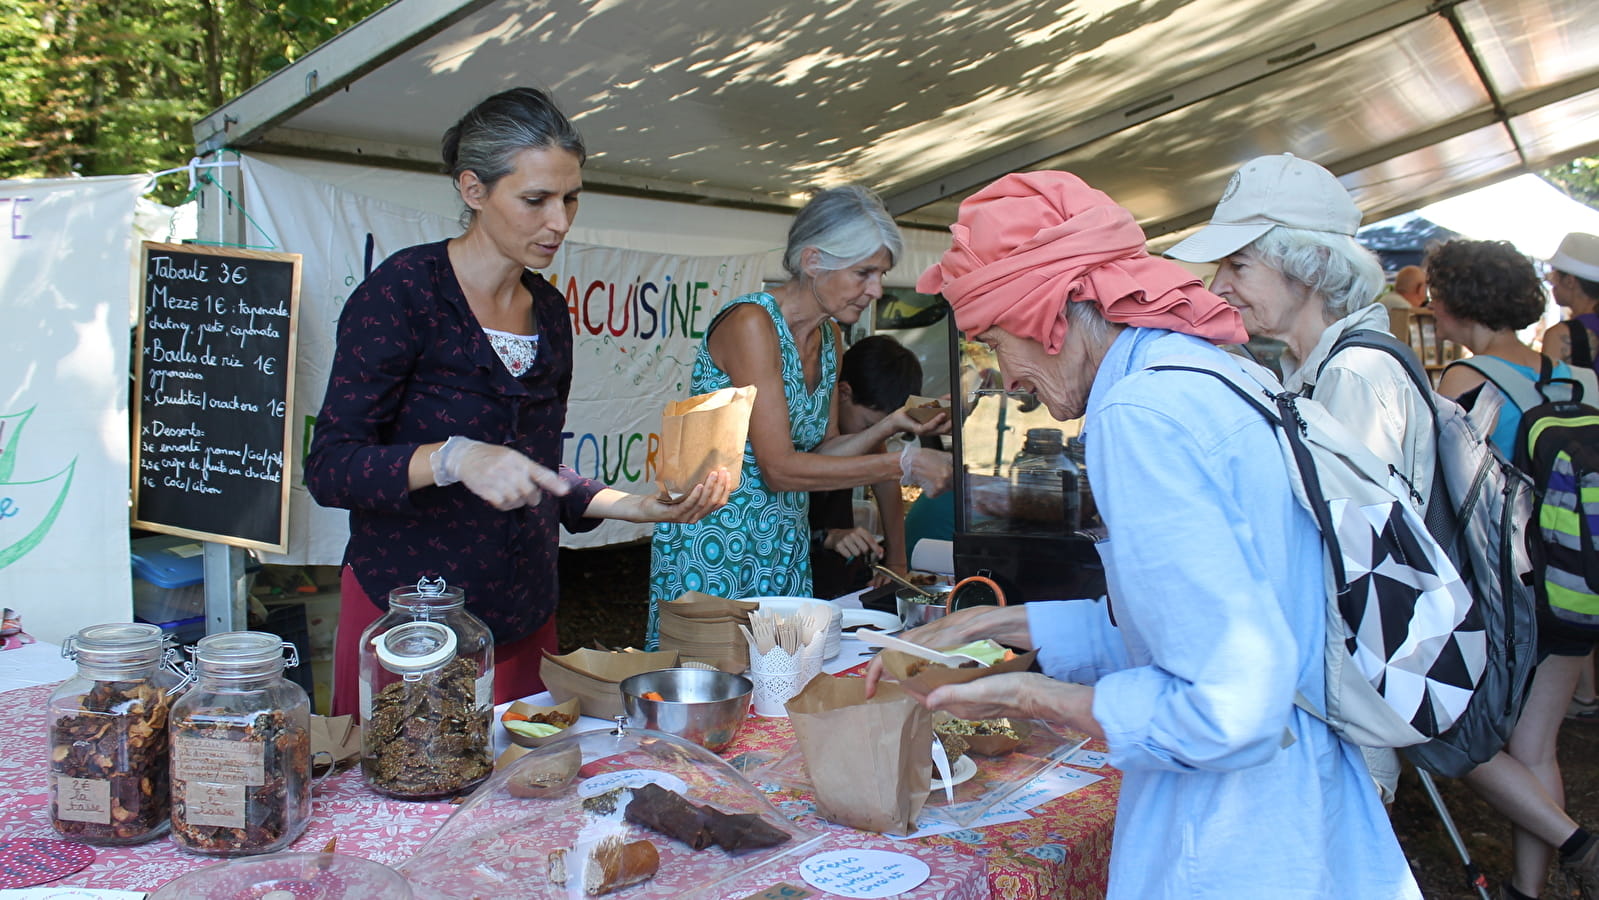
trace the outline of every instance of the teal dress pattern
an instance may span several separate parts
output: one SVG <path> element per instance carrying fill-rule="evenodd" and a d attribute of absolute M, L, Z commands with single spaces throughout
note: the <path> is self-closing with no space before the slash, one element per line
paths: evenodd
<path fill-rule="evenodd" d="M 652 541 L 649 615 L 646 648 L 657 648 L 659 605 L 692 590 L 733 599 L 755 596 L 810 596 L 812 591 L 808 514 L 809 492 L 775 491 L 766 484 L 750 445 L 746 444 L 740 483 L 725 506 L 695 524 L 657 524 Z M 830 321 L 821 322 L 820 376 L 815 391 L 808 390 L 801 361 L 793 337 L 774 297 L 762 291 L 739 297 L 729 304 L 756 303 L 773 319 L 780 345 L 782 372 L 793 446 L 804 453 L 814 450 L 825 437 L 837 372 L 835 333 Z M 691 378 L 691 393 L 696 395 L 732 386 L 729 376 L 716 365 L 703 341 L 697 352 Z"/>

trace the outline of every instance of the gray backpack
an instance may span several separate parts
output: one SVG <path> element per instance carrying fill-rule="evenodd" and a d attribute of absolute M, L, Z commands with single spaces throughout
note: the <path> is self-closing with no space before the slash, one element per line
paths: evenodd
<path fill-rule="evenodd" d="M 1534 504 L 1531 480 L 1496 451 L 1485 430 L 1457 403 L 1436 393 L 1412 349 L 1383 331 L 1357 330 L 1341 336 L 1326 359 L 1349 347 L 1364 347 L 1389 353 L 1399 361 L 1432 411 L 1437 451 L 1432 489 L 1425 517 L 1428 530 L 1453 561 L 1476 601 L 1487 642 L 1487 665 L 1465 710 L 1451 728 L 1427 741 L 1404 748 L 1412 763 L 1436 774 L 1458 777 L 1495 755 L 1507 742 L 1519 715 L 1536 661 L 1537 596 L 1532 582 L 1533 564 L 1527 540 Z"/>

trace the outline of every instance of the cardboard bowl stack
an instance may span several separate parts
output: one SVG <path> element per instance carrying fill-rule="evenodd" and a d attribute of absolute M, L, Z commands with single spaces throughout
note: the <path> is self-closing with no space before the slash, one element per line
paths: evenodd
<path fill-rule="evenodd" d="M 692 591 L 659 606 L 659 646 L 662 651 L 676 651 L 681 661 L 706 663 L 728 674 L 741 674 L 749 668 L 748 647 L 740 632 L 740 626 L 749 627 L 749 614 L 759 607 L 756 603 L 723 598 Z"/>
<path fill-rule="evenodd" d="M 584 648 L 561 656 L 545 653 L 540 665 L 540 675 L 547 689 L 559 704 L 576 698 L 584 715 L 611 720 L 625 714 L 619 683 L 632 675 L 678 666 L 679 658 L 677 652 L 603 651 Z"/>

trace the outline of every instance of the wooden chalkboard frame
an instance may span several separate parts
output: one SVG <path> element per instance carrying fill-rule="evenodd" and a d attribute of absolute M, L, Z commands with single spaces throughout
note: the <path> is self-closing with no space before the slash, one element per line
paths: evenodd
<path fill-rule="evenodd" d="M 142 246 L 136 287 L 139 313 L 134 354 L 135 380 L 129 404 L 133 419 L 132 465 L 130 477 L 132 489 L 131 524 L 137 528 L 270 552 L 286 552 L 288 545 L 289 474 L 292 470 L 292 423 L 297 356 L 298 318 L 302 268 L 302 254 L 145 241 Z M 290 266 L 290 288 L 285 336 L 282 428 L 275 446 L 280 452 L 275 529 L 265 528 L 251 534 L 231 533 L 246 530 L 240 526 L 230 530 L 202 529 L 185 522 L 161 521 L 144 516 L 142 481 L 145 439 L 146 373 L 146 349 L 151 277 L 151 254 L 179 254 L 202 257 L 221 271 L 231 264 L 278 264 Z"/>

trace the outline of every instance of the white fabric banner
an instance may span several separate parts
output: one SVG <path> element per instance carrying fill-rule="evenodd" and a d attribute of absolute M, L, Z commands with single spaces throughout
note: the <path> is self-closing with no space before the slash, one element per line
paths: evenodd
<path fill-rule="evenodd" d="M 132 620 L 128 522 L 130 439 L 128 409 L 131 283 L 138 246 L 131 238 L 135 204 L 149 175 L 85 178 L 0 182 L 0 327 L 0 585 L 4 585 L 4 604 L 21 612 L 25 630 L 42 640 L 58 642 L 86 625 Z"/>
<path fill-rule="evenodd" d="M 727 300 L 760 287 L 762 255 L 694 257 L 584 245 L 568 240 L 544 275 L 565 294 L 574 329 L 574 376 L 566 422 L 563 461 L 583 474 L 625 491 L 652 492 L 661 411 L 668 400 L 687 396 L 693 357 L 706 325 Z M 308 179 L 247 156 L 243 158 L 244 209 L 254 227 L 245 242 L 303 254 L 289 552 L 262 556 L 267 563 L 340 564 L 347 536 L 347 513 L 318 507 L 304 488 L 303 460 L 309 434 L 325 393 L 340 311 L 351 290 L 385 257 L 406 247 L 459 234 L 459 223 L 446 217 L 396 205 Z M 562 536 L 563 547 L 589 547 L 647 537 L 649 526 L 609 521 L 589 533 Z"/>

